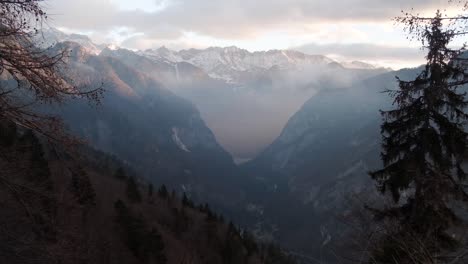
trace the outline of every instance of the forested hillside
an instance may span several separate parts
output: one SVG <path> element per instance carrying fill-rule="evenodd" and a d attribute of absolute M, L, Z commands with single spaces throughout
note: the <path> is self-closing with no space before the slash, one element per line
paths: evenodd
<path fill-rule="evenodd" d="M 196 205 L 186 196 L 180 197 L 163 186 L 154 186 L 136 175 L 114 158 L 87 148 L 76 150 L 72 156 L 59 146 L 46 143 L 29 130 L 23 130 L 8 122 L 2 121 L 0 128 L 1 155 L 0 160 L 0 194 L 1 198 L 0 225 L 0 259 L 2 263 L 22 264 L 33 263 L 288 263 L 292 261 L 276 246 L 258 244 L 248 232 L 240 229 L 210 209 L 209 205 Z"/>

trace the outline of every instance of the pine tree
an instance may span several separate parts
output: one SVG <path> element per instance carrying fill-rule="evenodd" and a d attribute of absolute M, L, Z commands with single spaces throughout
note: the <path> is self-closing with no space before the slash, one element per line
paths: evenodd
<path fill-rule="evenodd" d="M 139 190 L 138 186 L 134 177 L 132 176 L 127 178 L 127 187 L 126 191 L 128 199 L 132 202 L 135 203 L 140 203 L 142 200 L 141 194 Z"/>
<path fill-rule="evenodd" d="M 254 254 L 254 253 L 258 251 L 258 246 L 254 236 L 249 232 L 247 231 L 243 234 L 242 238 L 244 245 L 247 250 L 247 255 L 250 256 Z"/>
<path fill-rule="evenodd" d="M 17 137 L 17 127 L 14 123 L 7 120 L 1 119 L 0 120 L 0 146 L 5 147 L 9 147 L 14 144 L 15 141 Z"/>
<path fill-rule="evenodd" d="M 190 224 L 191 224 L 191 220 L 184 209 L 184 208 L 179 209 L 175 208 L 172 208 L 174 217 L 172 229 L 176 236 L 181 237 L 181 235 L 187 231 Z"/>
<path fill-rule="evenodd" d="M 158 194 L 161 198 L 166 199 L 168 198 L 169 194 L 167 189 L 165 185 L 162 185 L 158 191 Z"/>
<path fill-rule="evenodd" d="M 146 258 L 144 249 L 142 250 L 144 243 L 145 234 L 146 234 L 144 221 L 139 217 L 135 217 L 129 208 L 123 201 L 119 200 L 114 204 L 114 208 L 116 212 L 116 220 L 117 224 L 121 227 L 122 232 L 122 236 L 127 246 L 132 253 L 138 258 L 142 260 Z"/>
<path fill-rule="evenodd" d="M 54 224 L 55 218 L 57 215 L 57 200 L 54 193 L 54 185 L 51 177 L 51 173 L 48 160 L 46 159 L 43 147 L 39 139 L 32 130 L 26 130 L 22 136 L 18 140 L 19 146 L 22 150 L 26 150 L 26 153 L 30 153 L 29 158 L 30 166 L 26 178 L 26 185 L 20 187 L 25 190 L 21 194 L 21 199 L 24 201 L 29 201 L 34 204 L 33 207 L 31 214 L 35 220 L 36 225 L 34 228 L 36 229 L 37 235 L 52 240 L 56 239 L 56 227 Z M 33 191 L 27 191 L 28 189 Z M 26 158 L 26 156 L 21 158 Z"/>
<path fill-rule="evenodd" d="M 114 203 L 114 208 L 116 212 L 116 221 L 120 228 L 122 236 L 126 245 L 133 254 L 136 257 L 143 263 L 149 263 L 152 258 L 157 264 L 165 264 L 167 261 L 164 251 L 165 245 L 160 233 L 154 228 L 148 229 L 147 224 L 141 216 L 136 215 L 123 201 L 119 200 Z"/>
<path fill-rule="evenodd" d="M 20 144 L 25 148 L 31 151 L 30 161 L 33 168 L 34 173 L 31 173 L 29 179 L 33 182 L 50 191 L 53 187 L 52 181 L 50 177 L 50 171 L 49 166 L 44 154 L 43 148 L 41 143 L 37 137 L 32 130 L 27 130 L 24 134 L 20 139 Z"/>
<path fill-rule="evenodd" d="M 167 263 L 167 259 L 165 253 L 164 254 L 165 245 L 163 240 L 160 234 L 156 228 L 153 228 L 148 234 L 146 237 L 144 245 L 145 249 L 146 250 L 143 251 L 148 252 L 152 255 L 154 260 L 159 264 L 163 264 Z"/>
<path fill-rule="evenodd" d="M 152 183 L 149 183 L 148 186 L 148 196 L 151 197 L 153 196 L 153 190 L 154 188 Z"/>
<path fill-rule="evenodd" d="M 77 170 L 72 172 L 72 180 L 70 188 L 71 191 L 74 195 L 80 205 L 87 206 L 92 206 L 96 205 L 96 194 L 88 175 L 84 169 L 78 166 Z"/>
<path fill-rule="evenodd" d="M 381 112 L 384 120 L 382 127 L 383 146 L 382 158 L 385 168 L 371 173 L 372 178 L 376 180 L 382 193 L 390 192 L 397 205 L 393 208 L 377 211 L 377 215 L 383 217 L 391 216 L 399 220 L 400 228 L 393 236 L 397 237 L 410 233 L 418 237 L 428 251 L 434 252 L 454 245 L 454 241 L 446 232 L 458 219 L 448 204 L 452 199 L 468 198 L 463 189 L 462 182 L 467 177 L 461 165 L 465 155 L 468 141 L 463 126 L 468 119 L 468 115 L 464 113 L 466 107 L 465 94 L 458 91 L 459 86 L 468 82 L 463 63 L 459 60 L 462 50 L 452 50 L 448 47 L 457 32 L 444 30 L 441 13 L 437 12 L 436 16 L 422 33 L 428 54 L 426 67 L 416 79 L 411 81 L 398 80 L 400 90 L 389 92 L 394 99 L 395 110 Z M 394 247 L 389 247 L 387 252 L 379 252 L 393 260 L 397 254 L 401 260 L 406 257 Z M 404 191 L 408 194 L 403 201 L 401 197 Z M 395 263 L 391 260 L 387 263 Z"/>
<path fill-rule="evenodd" d="M 188 197 L 185 192 L 183 194 L 182 205 L 189 208 L 194 208 L 194 204 Z"/>
<path fill-rule="evenodd" d="M 124 169 L 121 167 L 119 167 L 114 174 L 114 177 L 120 180 L 124 180 L 127 179 L 127 176 Z"/>

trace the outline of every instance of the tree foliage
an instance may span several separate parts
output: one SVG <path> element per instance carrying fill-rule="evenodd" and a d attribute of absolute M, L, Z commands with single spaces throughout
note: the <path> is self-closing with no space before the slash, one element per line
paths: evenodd
<path fill-rule="evenodd" d="M 428 251 L 433 253 L 453 247 L 456 241 L 446 232 L 459 220 L 450 205 L 451 201 L 458 200 L 468 201 L 468 196 L 465 190 L 464 182 L 467 176 L 462 166 L 463 161 L 467 153 L 467 134 L 464 129 L 468 116 L 465 112 L 467 105 L 466 94 L 460 91 L 460 87 L 468 82 L 467 64 L 463 58 L 464 47 L 452 50 L 449 46 L 460 31 L 452 27 L 444 26 L 445 17 L 438 11 L 434 18 L 427 19 L 409 15 L 398 20 L 407 24 L 408 30 L 421 40 L 427 52 L 425 69 L 413 80 L 409 81 L 398 79 L 399 89 L 395 91 L 388 91 L 393 98 L 396 109 L 388 111 L 381 111 L 384 122 L 382 126 L 383 150 L 381 155 L 384 165 L 384 169 L 370 173 L 377 182 L 382 193 L 390 192 L 397 206 L 376 213 L 379 217 L 395 217 L 400 223 L 400 230 L 391 236 L 402 237 L 410 233 L 417 237 Z M 381 259 L 383 263 L 404 263 L 410 256 L 404 254 L 397 248 L 387 244 Z"/>
<path fill-rule="evenodd" d="M 153 196 L 154 187 L 152 183 L 149 183 L 148 186 L 148 196 L 151 197 Z"/>
<path fill-rule="evenodd" d="M 22 127 L 30 129 L 35 132 L 44 135 L 50 140 L 68 144 L 77 141 L 66 133 L 63 124 L 59 118 L 38 113 L 37 108 L 38 104 L 61 104 L 68 98 L 84 97 L 93 102 L 99 102 L 103 92 L 103 88 L 89 89 L 74 86 L 72 81 L 60 72 L 64 64 L 64 59 L 69 53 L 68 49 L 55 52 L 50 49 L 44 50 L 37 48 L 32 40 L 33 36 L 38 33 L 47 17 L 41 5 L 42 0 L 0 0 L 0 118 L 11 121 Z"/>
<path fill-rule="evenodd" d="M 137 183 L 135 177 L 131 176 L 127 178 L 127 185 L 126 190 L 127 196 L 130 201 L 134 203 L 140 203 L 142 200 L 142 196 L 141 194 Z"/>
<path fill-rule="evenodd" d="M 116 222 L 121 228 L 123 236 L 127 246 L 136 257 L 144 263 L 148 263 L 152 259 L 159 264 L 164 264 L 167 260 L 164 251 L 164 241 L 156 228 L 151 228 L 150 231 L 142 217 L 136 216 L 124 202 L 119 199 L 114 205 L 116 213 Z"/>
<path fill-rule="evenodd" d="M 166 186 L 164 184 L 159 188 L 158 193 L 159 197 L 164 198 L 162 199 L 167 199 L 169 196 L 169 194 Z"/>
<path fill-rule="evenodd" d="M 88 175 L 86 171 L 81 167 L 77 167 L 76 171 L 72 171 L 72 178 L 70 188 L 71 191 L 74 195 L 78 203 L 83 206 L 87 207 L 91 207 L 96 205 L 96 194 Z"/>
<path fill-rule="evenodd" d="M 127 179 L 127 176 L 124 169 L 121 167 L 120 167 L 115 171 L 114 176 L 114 177 L 120 180 L 123 180 Z"/>

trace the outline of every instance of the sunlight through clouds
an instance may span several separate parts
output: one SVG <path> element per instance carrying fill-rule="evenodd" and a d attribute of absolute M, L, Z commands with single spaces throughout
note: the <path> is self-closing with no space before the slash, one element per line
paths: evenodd
<path fill-rule="evenodd" d="M 408 42 L 402 29 L 393 23 L 392 18 L 401 14 L 401 10 L 409 10 L 413 8 L 419 12 L 431 14 L 438 8 L 444 8 L 439 0 L 348 0 L 340 1 L 335 5 L 316 0 L 163 0 L 82 0 L 78 1 L 60 0 L 51 0 L 47 3 L 51 12 L 52 26 L 66 28 L 68 32 L 92 32 L 91 37 L 98 42 L 114 43 L 130 49 L 138 49 L 157 48 L 163 45 L 173 49 L 190 48 L 205 48 L 211 46 L 235 46 L 252 51 L 301 47 L 310 44 L 320 45 L 371 44 L 383 49 L 388 46 L 397 47 L 410 47 L 417 49 L 420 43 Z M 399 61 L 403 58 L 395 53 L 395 59 Z M 349 55 L 332 53 L 337 56 L 347 57 Z M 391 59 L 385 62 L 386 66 L 397 67 L 388 63 Z M 370 59 L 362 57 L 362 60 Z"/>
<path fill-rule="evenodd" d="M 131 0 L 133 1 L 125 0 L 111 0 L 111 2 L 117 5 L 119 9 L 128 11 L 141 10 L 145 12 L 148 12 L 152 13 L 157 12 L 162 10 L 168 6 L 169 2 L 168 0 Z"/>

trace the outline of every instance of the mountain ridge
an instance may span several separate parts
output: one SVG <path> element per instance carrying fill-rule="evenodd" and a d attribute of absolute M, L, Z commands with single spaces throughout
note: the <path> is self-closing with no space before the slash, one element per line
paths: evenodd
<path fill-rule="evenodd" d="M 346 62 L 338 62 L 323 55 L 318 55 L 308 54 L 292 49 L 257 51 L 252 52 L 235 46 L 219 47 L 210 47 L 203 49 L 190 48 L 177 51 L 162 46 L 156 49 L 136 50 L 131 51 L 136 53 L 158 61 L 174 64 L 182 62 L 187 62 L 206 71 L 210 77 L 226 81 L 235 84 L 239 83 L 234 76 L 242 72 L 249 71 L 256 72 L 260 70 L 268 70 L 275 67 L 278 67 L 283 70 L 298 68 L 302 68 L 313 65 L 317 65 L 338 64 L 350 69 L 377 69 L 377 67 L 367 63 L 358 61 Z M 121 48 L 113 44 L 95 44 L 88 36 L 79 34 L 67 34 L 55 28 L 47 28 L 43 30 L 42 35 L 36 38 L 42 47 L 48 47 L 60 42 L 71 41 L 79 43 L 95 55 L 99 55 L 102 50 L 109 47 L 115 50 Z"/>

